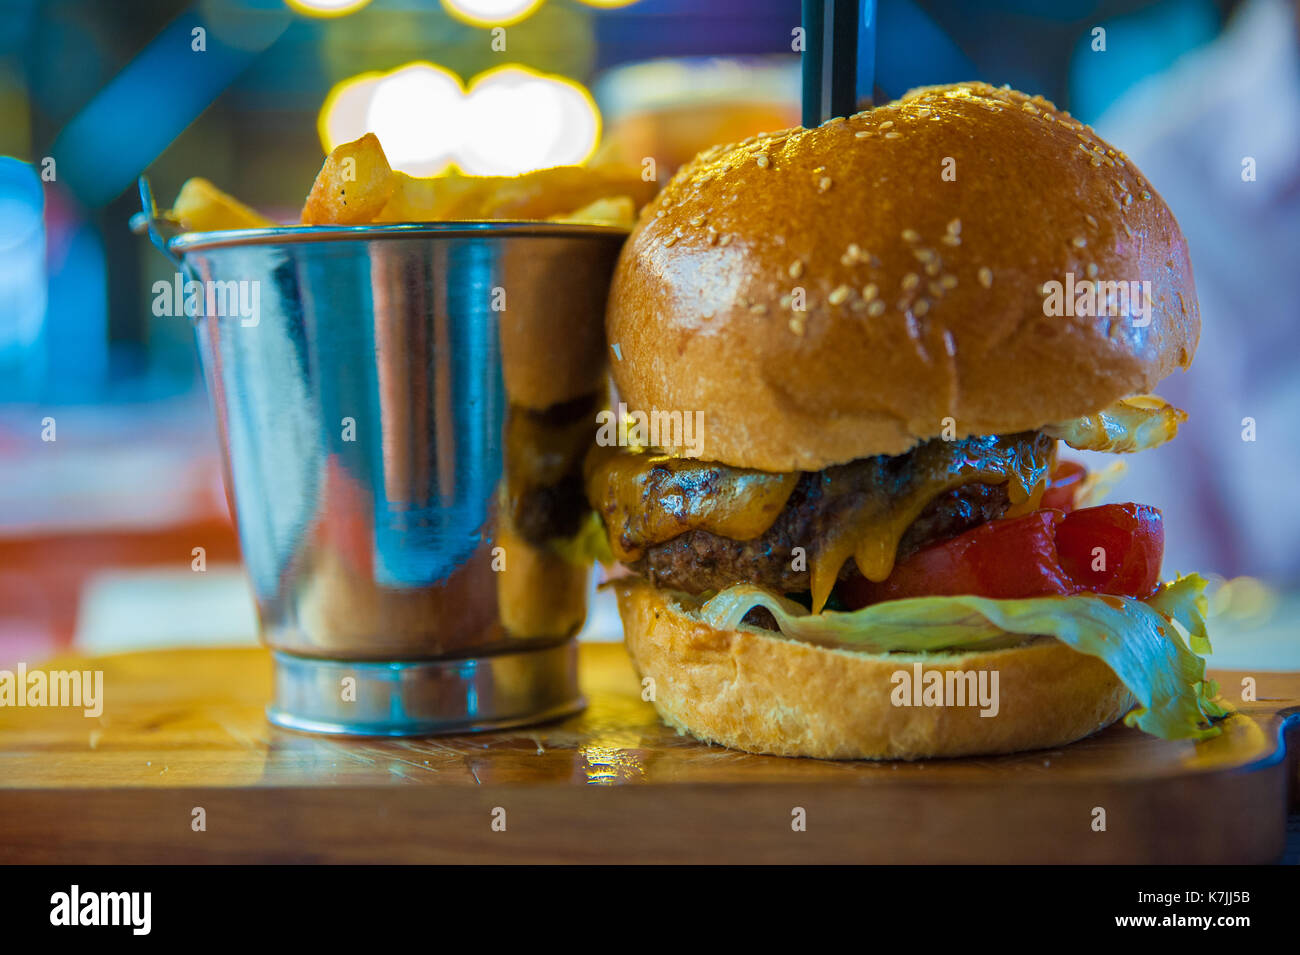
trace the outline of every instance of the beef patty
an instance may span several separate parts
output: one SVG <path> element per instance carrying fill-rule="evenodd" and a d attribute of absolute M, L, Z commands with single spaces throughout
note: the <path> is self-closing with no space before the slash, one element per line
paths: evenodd
<path fill-rule="evenodd" d="M 813 590 L 812 568 L 826 555 L 847 557 L 838 569 L 838 580 L 858 573 L 853 535 L 881 520 L 888 529 L 892 508 L 920 494 L 926 503 L 908 525 L 898 527 L 897 549 L 886 555 L 896 562 L 933 543 L 944 540 L 1004 515 L 1010 507 L 1010 481 L 1027 490 L 1048 475 L 1057 442 L 1039 431 L 1000 436 L 974 436 L 954 441 L 930 440 L 901 455 L 866 458 L 818 471 L 799 474 L 782 507 L 760 535 L 738 540 L 701 523 L 664 538 L 645 537 L 635 510 L 618 504 L 640 493 L 645 508 L 665 485 L 655 478 L 663 465 L 652 459 L 625 481 L 622 493 L 605 493 L 602 511 L 612 539 L 629 540 L 640 549 L 628 565 L 658 587 L 698 594 L 745 581 L 784 594 Z M 695 514 L 687 497 L 720 493 L 711 482 L 676 482 L 682 513 Z M 924 498 L 927 486 L 946 484 L 932 499 Z M 795 547 L 803 548 L 807 559 L 794 564 Z M 703 467 L 704 474 L 726 467 L 714 464 Z M 893 546 L 888 534 L 877 543 Z M 966 474 L 967 484 L 951 480 Z"/>
<path fill-rule="evenodd" d="M 785 508 L 768 531 L 754 540 L 738 541 L 699 530 L 689 531 L 667 542 L 648 547 L 643 557 L 630 566 L 634 571 L 647 577 L 655 586 L 692 593 L 723 589 L 738 582 L 749 582 L 784 594 L 810 591 L 810 571 L 792 569 L 792 549 L 815 540 L 820 519 L 836 503 L 822 492 L 818 474 L 804 473 Z M 937 496 L 908 528 L 900 541 L 896 559 L 902 560 L 931 543 L 947 539 L 1003 515 L 1011 504 L 1006 485 L 968 484 Z M 856 565 L 850 559 L 840 571 L 840 580 L 857 573 Z"/>

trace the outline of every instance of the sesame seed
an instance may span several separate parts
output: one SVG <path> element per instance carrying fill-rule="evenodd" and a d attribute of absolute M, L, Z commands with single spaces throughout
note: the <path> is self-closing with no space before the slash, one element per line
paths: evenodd
<path fill-rule="evenodd" d="M 913 252 L 914 256 L 920 261 L 927 262 L 933 261 L 935 257 L 935 252 L 931 249 L 922 247 L 914 249 Z"/>
<path fill-rule="evenodd" d="M 897 132 L 892 131 L 885 134 L 883 138 L 890 139 L 894 139 L 901 138 L 901 134 Z"/>
<path fill-rule="evenodd" d="M 670 247 L 675 244 L 678 238 L 676 235 L 670 235 L 664 239 L 663 243 L 664 247 Z"/>
<path fill-rule="evenodd" d="M 767 155 L 760 152 L 756 157 L 756 163 L 761 168 L 768 168 L 770 161 Z"/>
<path fill-rule="evenodd" d="M 949 234 L 958 235 L 961 231 L 961 221 L 959 218 L 955 218 L 948 223 L 947 227 L 947 231 Z"/>
<path fill-rule="evenodd" d="M 758 303 L 760 304 L 755 304 L 750 307 L 749 311 L 754 314 L 765 314 L 767 310 L 767 306 L 764 304 Z"/>
<path fill-rule="evenodd" d="M 927 288 L 933 298 L 941 298 L 945 291 L 942 285 L 937 281 L 931 281 L 927 284 Z"/>
<path fill-rule="evenodd" d="M 793 296 L 788 294 L 782 296 L 779 303 L 782 308 L 789 308 L 793 301 Z"/>
<path fill-rule="evenodd" d="M 698 226 L 704 223 L 704 217 L 701 215 L 696 215 L 689 220 L 689 224 L 693 226 Z"/>
<path fill-rule="evenodd" d="M 880 299 L 876 299 L 870 303 L 868 310 L 868 315 L 872 317 L 878 317 L 883 314 L 886 309 L 884 301 Z"/>
<path fill-rule="evenodd" d="M 1099 271 L 1098 266 L 1094 263 L 1087 263 L 1086 272 L 1089 278 L 1096 278 Z"/>
<path fill-rule="evenodd" d="M 958 280 L 956 276 L 951 274 L 945 274 L 940 279 L 940 283 L 942 287 L 948 290 L 955 288 L 958 284 Z"/>
<path fill-rule="evenodd" d="M 1090 165 L 1094 167 L 1100 167 L 1102 164 L 1101 160 L 1093 156 L 1090 161 Z"/>
<path fill-rule="evenodd" d="M 961 244 L 961 240 L 959 236 L 952 233 L 950 233 L 942 237 L 940 241 L 949 246 L 958 246 Z"/>
<path fill-rule="evenodd" d="M 725 247 L 730 244 L 733 239 L 733 234 L 722 234 L 718 241 L 718 245 Z"/>
<path fill-rule="evenodd" d="M 818 183 L 818 192 L 823 193 L 829 190 L 832 185 L 832 180 L 828 177 L 822 177 Z"/>
<path fill-rule="evenodd" d="M 1123 199 L 1123 205 L 1127 207 L 1132 204 L 1133 198 L 1131 194 L 1125 192 Z"/>
<path fill-rule="evenodd" d="M 914 305 L 912 310 L 915 315 L 919 317 L 923 316 L 928 313 L 930 306 L 929 302 L 925 299 L 919 299 Z"/>
<path fill-rule="evenodd" d="M 941 264 L 938 260 L 927 261 L 924 268 L 927 275 L 933 277 L 938 275 L 941 270 Z"/>
<path fill-rule="evenodd" d="M 876 299 L 878 292 L 878 286 L 874 283 L 869 283 L 862 288 L 862 295 L 864 300 L 869 301 Z"/>
<path fill-rule="evenodd" d="M 1086 237 L 1080 236 L 1072 238 L 1072 244 L 1077 248 L 1082 248 L 1087 245 L 1087 241 Z"/>
<path fill-rule="evenodd" d="M 901 234 L 902 238 L 909 243 L 913 243 L 920 240 L 920 235 L 914 230 L 910 228 L 903 230 Z"/>
<path fill-rule="evenodd" d="M 862 312 L 867 310 L 870 304 L 859 299 L 853 301 L 850 305 L 851 310 L 855 312 Z"/>
<path fill-rule="evenodd" d="M 804 265 L 801 260 L 797 260 L 789 266 L 788 271 L 790 277 L 797 279 L 803 274 L 804 269 Z"/>
<path fill-rule="evenodd" d="M 796 313 L 788 320 L 788 326 L 793 333 L 800 336 L 804 335 L 806 317 L 801 313 Z"/>
<path fill-rule="evenodd" d="M 1097 220 L 1090 214 L 1085 214 L 1085 218 L 1093 228 L 1097 228 L 1098 224 Z"/>
<path fill-rule="evenodd" d="M 879 129 L 886 129 L 892 127 L 895 123 L 891 120 L 886 120 L 880 124 Z"/>
<path fill-rule="evenodd" d="M 852 293 L 851 288 L 847 285 L 840 285 L 831 292 L 829 296 L 829 302 L 833 305 L 839 305 L 846 301 Z"/>
<path fill-rule="evenodd" d="M 915 273 L 909 273 L 901 280 L 901 287 L 905 290 L 910 291 L 916 289 L 919 284 L 920 280 L 919 276 Z"/>
<path fill-rule="evenodd" d="M 1143 200 L 1149 200 L 1153 197 L 1150 192 L 1145 190 L 1141 193 Z"/>
<path fill-rule="evenodd" d="M 864 130 L 865 131 L 859 131 L 855 133 L 855 138 L 860 139 L 869 138 L 873 132 Z"/>
<path fill-rule="evenodd" d="M 922 118 L 928 117 L 932 111 L 928 108 L 922 108 L 918 111 L 917 115 Z"/>
<path fill-rule="evenodd" d="M 981 267 L 978 272 L 978 278 L 981 285 L 987 289 L 991 288 L 993 281 L 993 275 L 992 270 L 987 267 Z"/>

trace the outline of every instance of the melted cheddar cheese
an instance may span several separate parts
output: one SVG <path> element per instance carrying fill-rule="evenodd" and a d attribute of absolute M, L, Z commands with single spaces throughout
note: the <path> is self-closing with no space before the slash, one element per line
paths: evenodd
<path fill-rule="evenodd" d="M 750 540 L 763 534 L 776 520 L 798 481 L 799 473 L 777 474 L 660 454 L 597 446 L 587 455 L 585 475 L 588 500 L 606 522 L 612 552 L 619 561 L 629 562 L 640 558 L 646 546 L 661 543 L 695 528 L 736 540 Z"/>

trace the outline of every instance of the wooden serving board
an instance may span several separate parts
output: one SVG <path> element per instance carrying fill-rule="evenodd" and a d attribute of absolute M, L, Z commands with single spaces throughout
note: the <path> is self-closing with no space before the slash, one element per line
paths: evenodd
<path fill-rule="evenodd" d="M 79 710 L 0 708 L 0 862 L 134 863 L 153 862 L 956 862 L 1271 862 L 1281 858 L 1300 742 L 1300 673 L 1256 673 L 1259 702 L 1241 703 L 1220 737 L 1202 744 L 1165 742 L 1119 725 L 1069 747 L 1003 757 L 906 763 L 843 763 L 755 756 L 700 744 L 661 726 L 619 645 L 595 644 L 580 649 L 587 712 L 552 725 L 482 735 L 385 741 L 312 737 L 272 728 L 262 717 L 270 686 L 270 656 L 263 650 L 183 650 L 52 661 L 47 669 L 103 669 L 106 701 L 103 717 L 88 720 Z M 1229 697 L 1238 697 L 1242 674 L 1216 673 Z M 1105 831 L 1094 829 L 1098 808 L 1105 809 Z M 197 808 L 204 810 L 205 831 L 194 829 Z M 800 809 L 807 827 L 795 830 Z"/>

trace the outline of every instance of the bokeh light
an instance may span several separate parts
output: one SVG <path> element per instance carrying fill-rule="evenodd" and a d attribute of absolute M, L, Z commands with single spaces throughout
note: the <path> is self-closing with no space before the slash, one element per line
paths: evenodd
<path fill-rule="evenodd" d="M 402 68 L 387 75 L 372 88 L 366 113 L 365 127 L 377 135 L 393 168 L 418 176 L 431 176 L 448 166 L 454 159 L 457 146 L 464 141 L 466 116 L 464 92 L 457 77 L 444 69 L 425 63 Z"/>
<path fill-rule="evenodd" d="M 491 26 L 508 25 L 519 21 L 534 13 L 544 0 L 442 0 L 444 8 L 453 16 L 465 22 L 479 26 Z"/>
<path fill-rule="evenodd" d="M 341 82 L 331 91 L 321 109 L 318 126 L 325 151 L 374 131 L 394 168 L 412 175 L 430 177 L 452 166 L 472 175 L 512 175 L 557 165 L 582 164 L 594 153 L 602 131 L 599 112 L 588 90 L 574 81 L 509 64 L 478 75 L 465 90 L 458 78 L 445 68 L 429 63 L 413 63 L 388 73 L 366 73 Z"/>
<path fill-rule="evenodd" d="M 471 85 L 468 97 L 470 112 L 468 135 L 458 155 L 458 164 L 467 171 L 482 175 L 510 175 L 549 166 L 581 164 L 594 153 L 600 134 L 600 117 L 592 97 L 582 85 L 558 77 L 542 75 L 518 66 L 504 66 L 480 75 Z"/>
<path fill-rule="evenodd" d="M 316 17 L 340 17 L 355 12 L 368 4 L 371 0 L 285 0 L 286 4 L 292 9 L 307 16 Z"/>

